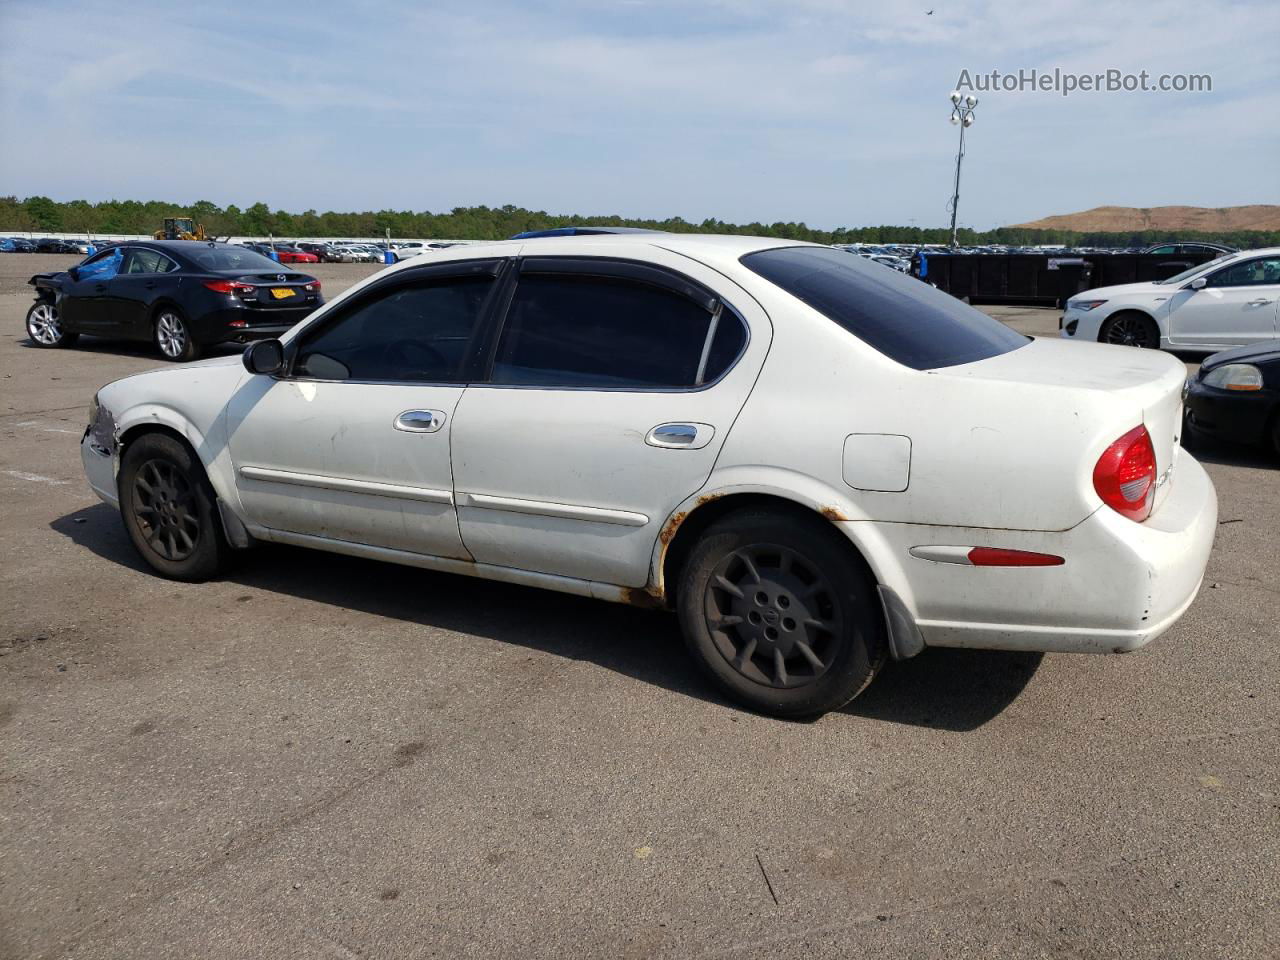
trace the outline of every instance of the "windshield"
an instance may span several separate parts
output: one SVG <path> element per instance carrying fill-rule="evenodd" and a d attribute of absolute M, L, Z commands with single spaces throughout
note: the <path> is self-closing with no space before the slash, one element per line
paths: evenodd
<path fill-rule="evenodd" d="M 1224 254 L 1206 263 L 1197 265 L 1166 279 L 1154 281 L 1155 284 L 1168 285 L 1176 284 L 1190 279 L 1207 270 L 1220 264 L 1235 254 Z"/>
<path fill-rule="evenodd" d="M 183 251 L 189 259 L 203 269 L 220 272 L 227 271 L 260 272 L 266 270 L 277 271 L 281 268 L 278 263 L 250 249 L 221 245 L 201 249 L 191 252 Z"/>
<path fill-rule="evenodd" d="M 1031 341 L 996 320 L 917 279 L 843 251 L 820 247 L 794 246 L 756 252 L 740 258 L 744 265 L 819 312 L 881 353 L 906 366 L 922 370 L 962 364 L 1005 354 Z"/>

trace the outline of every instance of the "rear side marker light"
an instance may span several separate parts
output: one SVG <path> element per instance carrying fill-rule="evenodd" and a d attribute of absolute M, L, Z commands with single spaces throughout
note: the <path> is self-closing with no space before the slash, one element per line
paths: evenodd
<path fill-rule="evenodd" d="M 1064 565 L 1065 559 L 1060 556 L 1022 550 L 987 547 L 974 547 L 968 554 L 969 563 L 975 566 L 1031 567 Z"/>
<path fill-rule="evenodd" d="M 1119 438 L 1104 451 L 1094 468 L 1093 481 L 1095 490 L 1104 503 L 1124 516 L 1136 522 L 1141 522 L 1148 518 L 1153 507 L 1156 484 L 1156 464 L 1154 450 L 1150 436 L 1145 426 L 1140 425 Z"/>
<path fill-rule="evenodd" d="M 912 547 L 909 552 L 914 557 L 935 562 L 988 567 L 1042 567 L 1064 565 L 1065 559 L 1061 556 L 1037 552 L 1006 548 L 974 546 L 933 545 Z"/>

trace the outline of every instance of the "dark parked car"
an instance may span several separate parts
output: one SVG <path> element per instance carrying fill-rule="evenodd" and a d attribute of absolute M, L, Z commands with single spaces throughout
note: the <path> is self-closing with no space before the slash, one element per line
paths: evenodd
<path fill-rule="evenodd" d="M 1189 254 L 1218 256 L 1238 252 L 1238 248 L 1207 242 L 1179 242 L 1175 243 L 1165 243 L 1152 245 L 1142 250 L 1141 253 L 1159 255 L 1170 255 Z"/>
<path fill-rule="evenodd" d="M 1207 437 L 1268 448 L 1280 456 L 1280 339 L 1214 353 L 1203 362 L 1196 376 L 1188 381 L 1185 402 L 1187 432 L 1193 439 Z"/>
<path fill-rule="evenodd" d="M 293 272 L 249 249 L 225 244 L 184 241 L 147 241 L 120 244 L 99 252 L 65 272 L 34 275 L 29 282 L 36 289 L 36 300 L 27 314 L 26 327 L 33 344 L 42 347 L 70 346 L 82 334 L 154 342 L 166 359 L 185 361 L 195 359 L 206 345 L 232 341 L 239 342 L 279 336 L 323 303 L 320 281 L 307 274 Z"/>
<path fill-rule="evenodd" d="M 35 239 L 35 251 L 41 253 L 47 253 L 64 254 L 68 253 L 75 254 L 80 252 L 75 243 L 57 238 L 44 237 Z"/>

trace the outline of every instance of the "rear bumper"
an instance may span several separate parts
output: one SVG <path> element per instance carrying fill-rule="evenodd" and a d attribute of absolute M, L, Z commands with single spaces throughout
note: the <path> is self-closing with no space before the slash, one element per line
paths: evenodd
<path fill-rule="evenodd" d="M 203 344 L 208 344 L 233 341 L 242 342 L 279 336 L 293 328 L 322 305 L 322 301 L 301 308 L 256 309 L 248 306 L 232 306 L 210 312 L 201 317 L 198 323 L 194 324 L 196 339 Z"/>
<path fill-rule="evenodd" d="M 1169 491 L 1154 516 L 1139 525 L 1104 507 L 1070 530 L 1059 532 L 1019 531 L 862 522 L 841 525 L 876 529 L 848 531 L 855 540 L 880 544 L 870 558 L 882 580 L 902 597 L 926 645 L 1044 652 L 1117 653 L 1138 649 L 1168 630 L 1188 608 L 1198 592 L 1211 551 L 1217 523 L 1217 501 L 1212 482 L 1199 463 L 1185 453 L 1180 456 Z M 1064 565 L 1048 567 L 979 567 L 915 558 L 908 553 L 913 546 L 997 546 L 1064 556 Z"/>

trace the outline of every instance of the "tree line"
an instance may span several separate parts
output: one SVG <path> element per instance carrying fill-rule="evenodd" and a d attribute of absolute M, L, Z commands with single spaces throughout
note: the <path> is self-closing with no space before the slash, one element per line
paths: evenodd
<path fill-rule="evenodd" d="M 592 224 L 649 228 L 675 232 L 733 234 L 775 237 L 824 243 L 949 243 L 949 229 L 886 225 L 821 230 L 796 222 L 734 224 L 713 218 L 693 223 L 677 216 L 662 220 L 601 216 L 559 215 L 510 205 L 457 207 L 448 212 L 379 210 L 359 212 L 273 211 L 261 201 L 244 208 L 201 201 L 186 206 L 160 201 L 56 201 L 42 195 L 24 198 L 0 197 L 0 231 L 51 232 L 104 235 L 153 233 L 166 217 L 191 217 L 204 226 L 207 234 L 219 236 L 362 237 L 423 238 L 474 240 L 503 239 L 528 230 Z M 958 230 L 960 244 L 1139 246 L 1176 238 L 1167 231 L 1090 232 L 1003 227 L 988 231 Z M 1235 231 L 1216 233 L 1189 231 L 1176 233 L 1177 240 L 1205 239 L 1248 249 L 1280 244 L 1280 231 Z"/>

